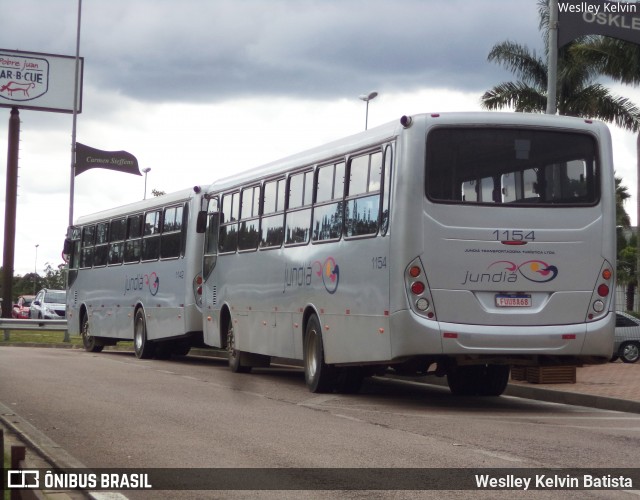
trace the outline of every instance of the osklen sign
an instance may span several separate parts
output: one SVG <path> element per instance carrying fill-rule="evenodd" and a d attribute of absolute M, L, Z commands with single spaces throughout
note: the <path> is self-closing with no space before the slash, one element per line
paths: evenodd
<path fill-rule="evenodd" d="M 4 107 L 68 113 L 72 113 L 74 109 L 73 103 L 75 90 L 74 82 L 76 70 L 76 57 L 18 51 L 11 51 L 0 49 L 0 107 Z M 82 98 L 83 58 L 79 58 L 77 113 L 81 112 Z"/>

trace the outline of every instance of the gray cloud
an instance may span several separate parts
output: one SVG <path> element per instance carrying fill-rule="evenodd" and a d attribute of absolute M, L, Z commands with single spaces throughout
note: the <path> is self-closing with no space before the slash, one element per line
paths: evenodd
<path fill-rule="evenodd" d="M 85 81 L 94 87 L 107 89 L 144 101 L 165 101 L 212 102 L 238 97 L 261 95 L 326 99 L 350 96 L 372 88 L 390 91 L 429 87 L 443 87 L 480 92 L 511 76 L 485 59 L 494 43 L 508 39 L 515 40 L 541 50 L 542 42 L 538 31 L 537 4 L 535 0 L 305 0 L 133 0 L 112 0 L 108 2 L 83 2 L 81 55 L 85 58 Z M 12 8 L 13 15 L 0 18 L 0 47 L 66 54 L 75 53 L 76 3 L 59 0 L 23 0 Z"/>

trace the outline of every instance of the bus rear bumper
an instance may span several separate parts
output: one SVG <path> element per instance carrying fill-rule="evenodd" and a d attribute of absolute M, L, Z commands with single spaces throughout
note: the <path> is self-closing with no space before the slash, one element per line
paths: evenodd
<path fill-rule="evenodd" d="M 401 311 L 391 315 L 392 351 L 394 358 L 419 355 L 443 355 L 447 356 L 470 355 L 506 356 L 517 355 L 533 355 L 579 357 L 611 357 L 613 350 L 613 342 L 615 322 L 615 315 L 612 311 L 602 319 L 589 323 L 561 325 L 527 326 L 507 326 L 471 325 L 431 321 L 418 317 L 409 311 Z"/>

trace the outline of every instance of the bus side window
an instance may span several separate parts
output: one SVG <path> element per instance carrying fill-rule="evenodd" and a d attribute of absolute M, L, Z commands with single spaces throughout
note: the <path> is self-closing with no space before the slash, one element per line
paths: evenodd
<path fill-rule="evenodd" d="M 284 237 L 284 213 L 285 187 L 286 181 L 282 179 L 265 182 L 263 190 L 263 203 L 262 216 L 260 228 L 260 240 L 259 244 L 260 248 L 277 248 L 282 245 Z"/>
<path fill-rule="evenodd" d="M 310 207 L 312 198 L 313 178 L 313 171 L 307 171 L 290 176 L 289 183 L 289 195 L 286 219 L 285 244 L 290 245 L 305 244 L 309 242 L 310 228 L 311 208 L 298 209 L 301 207 Z"/>
<path fill-rule="evenodd" d="M 122 218 L 122 219 L 111 220 L 110 233 L 110 241 L 108 255 L 108 265 L 117 265 L 122 264 L 124 255 L 124 242 L 126 234 L 126 219 Z"/>
<path fill-rule="evenodd" d="M 140 214 L 127 217 L 127 240 L 125 241 L 124 254 L 124 263 L 139 262 L 141 253 L 142 220 L 142 215 Z"/>
<path fill-rule="evenodd" d="M 160 258 L 175 258 L 179 257 L 181 248 L 181 240 L 183 220 L 183 206 L 164 208 L 164 214 L 160 250 Z"/>
<path fill-rule="evenodd" d="M 383 194 L 381 218 L 380 229 L 380 233 L 384 236 L 389 233 L 390 207 L 391 185 L 391 175 L 393 155 L 393 150 L 391 145 L 389 145 L 385 148 L 384 163 L 384 169 Z"/>
<path fill-rule="evenodd" d="M 235 252 L 237 248 L 237 239 L 239 208 L 239 192 L 223 195 L 222 202 L 222 208 L 218 244 L 220 253 L 226 253 Z"/>
<path fill-rule="evenodd" d="M 142 243 L 142 253 L 141 257 L 143 261 L 152 260 L 158 260 L 160 253 L 160 240 L 161 218 L 162 212 L 158 210 L 158 211 L 147 212 L 145 215 L 144 229 Z"/>
<path fill-rule="evenodd" d="M 259 218 L 260 186 L 253 186 L 242 190 L 241 213 L 238 235 L 238 250 L 253 250 L 257 249 L 259 240 Z"/>
<path fill-rule="evenodd" d="M 319 167 L 317 171 L 317 176 L 315 202 L 313 211 L 312 232 L 312 237 L 313 241 L 320 241 L 335 240 L 340 238 L 342 233 L 343 219 L 343 210 L 344 204 L 343 200 L 344 182 L 344 162 Z"/>
<path fill-rule="evenodd" d="M 378 233 L 380 205 L 380 191 L 382 167 L 382 152 L 378 151 L 370 154 L 353 158 L 350 163 L 350 174 L 348 190 L 348 198 L 345 213 L 345 232 L 347 237 L 367 235 L 373 235 Z"/>
<path fill-rule="evenodd" d="M 80 268 L 88 268 L 92 267 L 93 263 L 93 258 L 95 238 L 95 228 L 94 224 L 89 226 L 85 226 L 82 230 L 81 248 L 80 259 Z"/>
<path fill-rule="evenodd" d="M 106 266 L 108 255 L 108 236 L 109 222 L 103 222 L 96 225 L 96 237 L 94 253 L 94 266 L 97 267 Z"/>

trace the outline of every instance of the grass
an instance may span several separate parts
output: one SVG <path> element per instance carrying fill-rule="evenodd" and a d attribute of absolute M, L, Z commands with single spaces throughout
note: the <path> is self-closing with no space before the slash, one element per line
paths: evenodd
<path fill-rule="evenodd" d="M 49 331 L 45 330 L 39 331 L 11 330 L 9 333 L 9 341 L 5 340 L 4 334 L 0 334 L 0 345 L 5 344 L 27 343 L 40 344 L 63 344 L 75 346 L 82 346 L 82 340 L 80 336 L 70 336 L 70 342 L 66 343 L 64 341 L 64 337 L 65 335 L 63 331 Z"/>
<path fill-rule="evenodd" d="M 5 345 L 19 344 L 22 345 L 28 344 L 39 345 L 43 345 L 66 346 L 82 348 L 83 344 L 81 336 L 71 335 L 68 342 L 64 342 L 64 331 L 55 331 L 39 330 L 35 331 L 15 330 L 10 330 L 9 335 L 9 341 L 5 340 L 3 333 L 0 333 L 0 346 Z M 117 346 L 125 349 L 133 347 L 133 341 L 120 341 Z"/>

